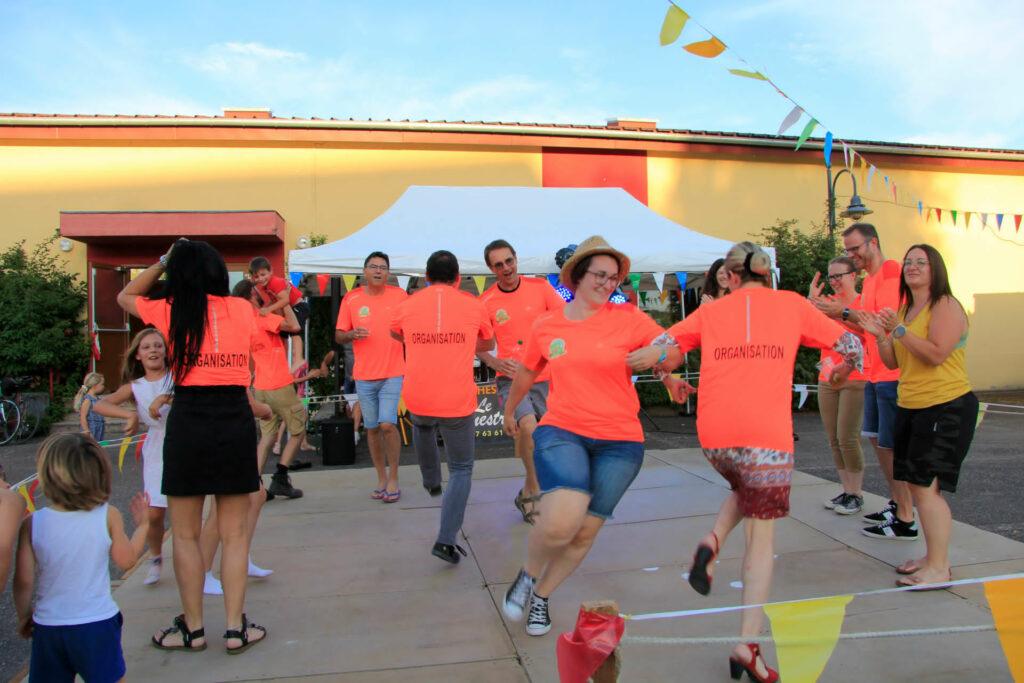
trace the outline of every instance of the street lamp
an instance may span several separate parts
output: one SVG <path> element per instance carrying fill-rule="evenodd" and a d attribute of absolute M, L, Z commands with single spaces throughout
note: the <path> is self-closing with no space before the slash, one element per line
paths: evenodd
<path fill-rule="evenodd" d="M 849 169 L 843 168 L 833 177 L 830 164 L 826 166 L 828 177 L 828 204 L 829 236 L 834 237 L 836 226 L 835 199 L 835 190 L 837 179 L 845 173 L 849 175 L 853 184 L 853 192 L 849 205 L 840 215 L 847 218 L 852 218 L 856 221 L 866 215 L 874 212 L 864 205 L 858 194 L 856 179 L 854 175 Z"/>

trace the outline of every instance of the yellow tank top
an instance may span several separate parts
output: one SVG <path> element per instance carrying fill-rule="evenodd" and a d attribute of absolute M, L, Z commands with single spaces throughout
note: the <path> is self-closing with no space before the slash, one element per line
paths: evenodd
<path fill-rule="evenodd" d="M 898 386 L 898 406 L 909 409 L 921 409 L 950 401 L 971 391 L 971 387 L 966 370 L 965 355 L 967 335 L 966 330 L 954 349 L 942 364 L 933 366 L 924 362 L 907 350 L 900 340 L 894 340 L 894 350 L 901 374 Z M 926 306 L 911 323 L 904 323 L 908 333 L 927 339 L 932 309 Z M 901 323 L 905 313 L 901 314 Z"/>

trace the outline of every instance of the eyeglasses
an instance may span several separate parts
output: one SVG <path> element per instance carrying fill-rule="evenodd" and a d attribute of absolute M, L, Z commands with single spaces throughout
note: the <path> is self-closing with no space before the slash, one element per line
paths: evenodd
<path fill-rule="evenodd" d="M 596 285 L 601 286 L 610 281 L 613 285 L 617 285 L 622 279 L 616 274 L 611 274 L 603 272 L 587 271 L 585 272 L 594 278 Z"/>
<path fill-rule="evenodd" d="M 907 259 L 903 261 L 903 267 L 906 268 L 914 266 L 921 268 L 929 267 L 930 263 L 927 259 L 920 258 L 916 259 Z"/>
<path fill-rule="evenodd" d="M 385 265 L 375 264 L 370 264 L 364 267 L 367 270 L 383 272 L 389 270 L 389 266 Z"/>
<path fill-rule="evenodd" d="M 858 245 L 844 249 L 845 253 L 849 255 L 852 255 L 858 252 L 867 242 L 863 242 Z"/>
<path fill-rule="evenodd" d="M 831 274 L 827 276 L 828 281 L 833 282 L 839 281 L 845 276 L 853 273 L 856 271 L 847 271 L 847 272 L 835 274 Z"/>
<path fill-rule="evenodd" d="M 517 257 L 513 256 L 503 261 L 496 261 L 490 264 L 492 268 L 505 267 L 512 267 L 516 262 L 516 258 Z"/>

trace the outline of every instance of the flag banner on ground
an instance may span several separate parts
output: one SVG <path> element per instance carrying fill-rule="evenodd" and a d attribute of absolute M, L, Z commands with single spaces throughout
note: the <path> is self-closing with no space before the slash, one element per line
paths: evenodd
<path fill-rule="evenodd" d="M 1013 679 L 1018 683 L 1024 683 L 1024 578 L 1002 581 L 985 583 L 984 588 L 999 638 Z"/>
<path fill-rule="evenodd" d="M 573 632 L 560 634 L 556 647 L 556 655 L 560 683 L 586 683 L 619 644 L 625 628 L 623 618 L 618 615 L 610 615 L 581 609 Z"/>
<path fill-rule="evenodd" d="M 811 135 L 818 124 L 818 120 L 812 118 L 805 126 L 801 133 L 794 149 L 798 150 Z"/>
<path fill-rule="evenodd" d="M 316 274 L 316 281 L 320 295 L 325 295 L 329 294 L 330 284 L 330 274 Z"/>
<path fill-rule="evenodd" d="M 984 419 L 988 405 L 987 403 L 979 403 L 979 408 L 976 420 L 975 430 L 982 424 Z"/>
<path fill-rule="evenodd" d="M 396 278 L 399 287 L 404 290 L 408 290 L 410 280 L 410 276 L 406 275 L 397 275 Z"/>
<path fill-rule="evenodd" d="M 486 283 L 486 276 L 482 275 L 474 275 L 473 280 L 476 286 L 478 293 L 481 294 L 483 293 Z"/>
<path fill-rule="evenodd" d="M 683 49 L 692 54 L 705 58 L 714 58 L 720 55 L 726 48 L 723 42 L 713 35 L 712 37 L 706 40 L 692 43 L 685 45 Z"/>
<path fill-rule="evenodd" d="M 118 471 L 122 473 L 124 459 L 128 448 L 132 442 L 132 436 L 128 436 L 123 438 L 120 444 L 118 455 Z"/>
<path fill-rule="evenodd" d="M 302 278 L 303 274 L 300 272 L 296 272 L 292 271 L 294 272 L 289 272 L 289 278 L 292 285 L 297 288 L 301 285 Z"/>
<path fill-rule="evenodd" d="M 677 40 L 683 29 L 689 17 L 686 12 L 674 5 L 670 5 L 663 22 L 660 35 L 660 44 L 663 46 L 668 45 Z"/>
<path fill-rule="evenodd" d="M 664 292 L 664 282 L 666 273 L 662 272 L 655 272 L 652 274 L 657 288 L 659 292 Z"/>
<path fill-rule="evenodd" d="M 846 605 L 853 599 L 852 594 L 809 601 L 769 605 L 764 608 L 770 620 L 778 657 L 780 679 L 790 683 L 814 683 L 822 673 L 836 645 L 845 615 Z"/>
<path fill-rule="evenodd" d="M 757 80 L 768 81 L 767 77 L 761 73 L 756 71 L 751 71 L 740 69 L 729 69 L 728 71 L 732 74 L 738 76 Z"/>
<path fill-rule="evenodd" d="M 142 438 L 138 441 L 136 446 L 135 453 L 135 459 L 138 463 L 141 459 L 143 447 L 146 440 L 146 434 L 143 434 Z"/>
<path fill-rule="evenodd" d="M 825 137 L 823 149 L 823 154 L 826 167 L 831 167 L 831 160 L 833 145 L 833 134 L 828 130 Z"/>
<path fill-rule="evenodd" d="M 777 135 L 782 135 L 799 120 L 799 119 L 803 111 L 798 105 L 793 107 L 791 111 L 787 115 L 780 124 Z"/>
<path fill-rule="evenodd" d="M 351 291 L 354 289 L 357 276 L 354 274 L 344 274 L 342 276 L 347 292 Z"/>

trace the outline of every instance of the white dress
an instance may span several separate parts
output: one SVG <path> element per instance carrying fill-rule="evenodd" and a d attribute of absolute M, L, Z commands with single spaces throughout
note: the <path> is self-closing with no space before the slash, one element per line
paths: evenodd
<path fill-rule="evenodd" d="M 134 380 L 131 384 L 140 422 L 148 427 L 148 432 L 142 448 L 144 489 L 150 498 L 150 507 L 167 508 L 167 499 L 161 492 L 163 468 L 163 448 L 167 416 L 171 407 L 166 404 L 160 408 L 160 418 L 156 421 L 150 416 L 149 409 L 151 403 L 158 395 L 170 393 L 174 389 L 170 372 L 160 379 L 151 382 L 144 377 Z"/>

